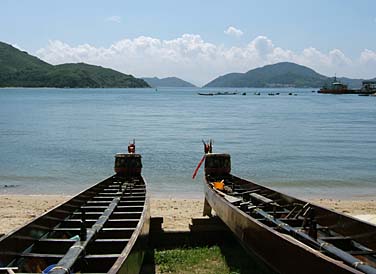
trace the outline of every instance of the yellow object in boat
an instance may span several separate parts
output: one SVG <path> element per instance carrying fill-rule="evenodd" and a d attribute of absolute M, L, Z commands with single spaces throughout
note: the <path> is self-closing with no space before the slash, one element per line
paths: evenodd
<path fill-rule="evenodd" d="M 219 190 L 223 190 L 224 188 L 224 180 L 221 181 L 217 182 L 214 182 L 213 184 L 214 188 L 218 189 Z"/>

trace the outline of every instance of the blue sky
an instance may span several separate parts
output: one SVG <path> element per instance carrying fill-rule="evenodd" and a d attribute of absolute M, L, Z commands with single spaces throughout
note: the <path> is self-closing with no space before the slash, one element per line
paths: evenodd
<path fill-rule="evenodd" d="M 258 66 L 280 61 L 292 61 L 307 65 L 324 74 L 337 74 L 352 77 L 376 78 L 376 1 L 363 0 L 301 1 L 141 1 L 33 1 L 1 0 L 0 5 L 0 40 L 14 45 L 51 63 L 76 62 L 81 61 L 105 66 L 138 76 L 179 76 L 200 85 L 221 74 L 234 71 L 243 72 Z"/>

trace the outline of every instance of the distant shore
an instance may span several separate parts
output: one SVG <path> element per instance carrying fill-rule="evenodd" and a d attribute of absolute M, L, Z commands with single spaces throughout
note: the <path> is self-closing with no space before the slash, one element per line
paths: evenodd
<path fill-rule="evenodd" d="M 57 205 L 69 199 L 72 196 L 52 195 L 0 195 L 0 203 L 2 206 L 0 209 L 0 215 L 2 220 L 0 226 L 0 234 L 5 234 L 25 224 L 34 218 L 42 214 Z M 199 199 L 183 198 L 151 198 L 151 215 L 164 217 L 164 221 L 163 225 L 164 229 L 181 230 L 187 230 L 191 218 L 202 216 L 203 202 L 203 198 Z M 375 221 L 376 207 L 376 203 L 374 199 L 364 200 L 314 199 L 311 202 L 334 210 L 339 212 L 358 217 L 364 220 L 372 222 Z"/>

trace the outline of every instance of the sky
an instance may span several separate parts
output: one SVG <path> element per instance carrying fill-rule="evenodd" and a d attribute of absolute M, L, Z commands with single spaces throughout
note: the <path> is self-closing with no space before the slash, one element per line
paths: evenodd
<path fill-rule="evenodd" d="M 63 1 L 39 0 L 0 0 L 0 41 L 11 44 L 52 64 L 58 64 L 70 62 L 82 62 L 111 68 L 138 77 L 161 77 L 176 76 L 200 86 L 221 75 L 232 72 L 245 72 L 256 67 L 283 61 L 289 61 L 308 66 L 320 73 L 329 76 L 335 75 L 356 78 L 372 78 L 376 76 L 376 0 L 289 0 L 281 1 L 273 0 L 191 1 L 166 0 L 152 1 L 139 1 L 67 0 Z"/>

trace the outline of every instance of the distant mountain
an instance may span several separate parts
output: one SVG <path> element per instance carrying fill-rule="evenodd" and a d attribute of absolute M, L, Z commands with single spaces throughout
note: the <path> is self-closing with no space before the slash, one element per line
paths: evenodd
<path fill-rule="evenodd" d="M 217 78 L 205 85 L 205 87 L 306 87 L 319 88 L 332 81 L 333 77 L 329 77 L 322 75 L 307 67 L 293 63 L 287 62 L 273 64 L 251 70 L 245 73 L 231 73 Z M 341 82 L 347 84 L 351 88 L 361 88 L 363 79 L 353 79 L 342 77 L 343 78 L 338 78 Z"/>
<path fill-rule="evenodd" d="M 159 79 L 161 78 L 153 77 L 154 78 L 143 77 L 142 79 L 146 81 L 151 87 L 195 87 L 194 85 L 188 82 L 176 77 L 170 77 Z"/>
<path fill-rule="evenodd" d="M 245 73 L 231 73 L 217 78 L 205 85 L 205 87 L 281 87 L 285 86 L 300 87 L 320 87 L 328 81 L 328 77 L 322 75 L 307 67 L 293 63 L 286 62 L 278 63 L 277 64 L 269 65 L 251 70 Z"/>
<path fill-rule="evenodd" d="M 21 51 L 8 44 L 0 42 L 0 87 L 55 87 L 84 88 L 88 87 L 93 88 L 100 88 L 105 87 L 109 88 L 116 87 L 150 87 L 144 80 L 135 78 L 131 75 L 127 75 L 114 70 L 98 66 L 90 65 L 83 63 L 58 65 L 54 66 L 28 54 L 27 52 Z"/>

